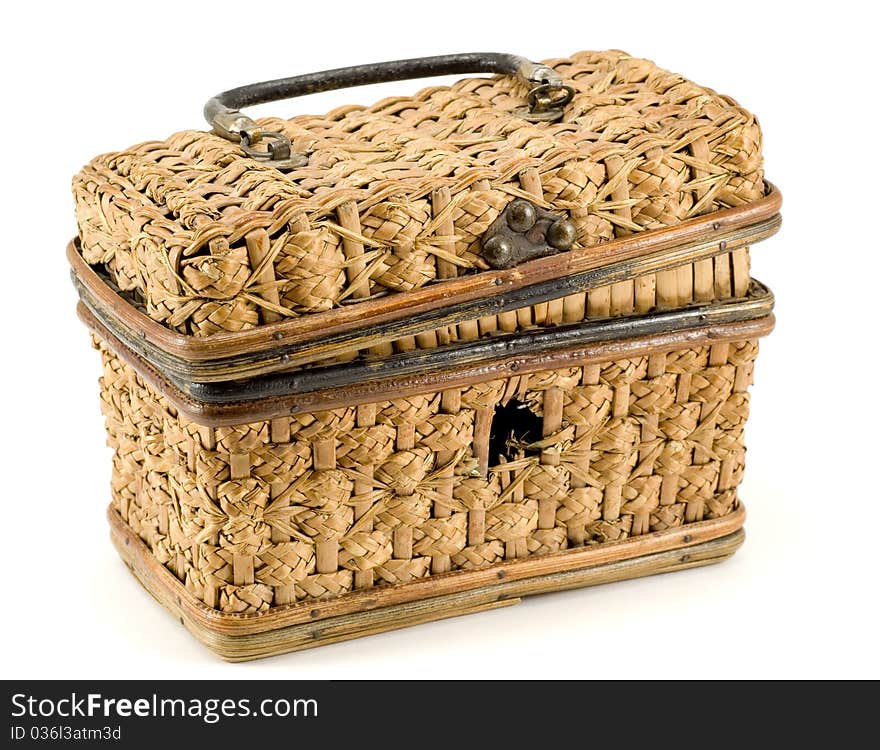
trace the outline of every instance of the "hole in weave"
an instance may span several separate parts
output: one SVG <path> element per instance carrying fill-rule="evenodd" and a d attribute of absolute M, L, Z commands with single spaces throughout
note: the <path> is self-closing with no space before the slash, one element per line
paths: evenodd
<path fill-rule="evenodd" d="M 525 445 L 539 441 L 542 435 L 542 419 L 529 408 L 527 404 L 516 399 L 512 399 L 505 404 L 496 406 L 491 428 L 489 442 L 489 457 L 490 465 L 498 465 L 502 460 L 511 461 L 517 459 L 517 453 L 522 451 Z M 525 448 L 526 453 L 536 452 Z"/>

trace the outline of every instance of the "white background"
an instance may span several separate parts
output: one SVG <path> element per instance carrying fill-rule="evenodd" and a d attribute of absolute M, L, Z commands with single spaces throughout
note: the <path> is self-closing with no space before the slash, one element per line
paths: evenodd
<path fill-rule="evenodd" d="M 4 677 L 273 678 L 878 677 L 878 536 L 880 532 L 880 419 L 877 363 L 878 255 L 878 76 L 876 22 L 862 15 L 868 3 L 632 2 L 357 2 L 153 2 L 7 4 L 0 52 L 3 87 L 0 148 L 2 321 L 2 536 L 2 671 Z M 747 436 L 749 465 L 740 491 L 749 512 L 747 544 L 730 562 L 702 569 L 530 599 L 517 606 L 242 665 L 225 664 L 203 648 L 132 580 L 109 543 L 104 513 L 109 497 L 110 462 L 97 395 L 98 360 L 78 319 L 63 248 L 75 232 L 70 177 L 94 155 L 202 124 L 203 100 L 232 85 L 350 64 L 457 51 L 510 51 L 537 59 L 602 48 L 622 48 L 733 96 L 760 118 L 765 134 L 766 171 L 785 196 L 783 231 L 753 251 L 753 272 L 777 294 L 777 330 L 762 344 Z M 255 114 L 291 115 L 418 89 L 425 84 L 411 81 L 260 107 Z"/>

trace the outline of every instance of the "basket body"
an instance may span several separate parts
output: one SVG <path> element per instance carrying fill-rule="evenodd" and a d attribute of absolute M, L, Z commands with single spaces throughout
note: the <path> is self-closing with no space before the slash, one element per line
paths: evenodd
<path fill-rule="evenodd" d="M 102 357 L 101 404 L 114 457 L 110 517 L 114 541 L 137 577 L 205 643 L 229 660 L 249 659 L 514 602 L 523 595 L 705 564 L 731 555 L 741 541 L 743 513 L 736 491 L 744 470 L 744 432 L 758 339 L 772 329 L 772 295 L 749 275 L 749 245 L 777 230 L 779 198 L 763 181 L 757 124 L 730 100 L 621 53 L 585 53 L 552 63 L 577 89 L 564 124 L 528 124 L 511 113 L 519 91 L 510 79 L 477 80 L 322 117 L 269 122 L 313 153 L 308 166 L 288 174 L 253 163 L 216 135 L 189 132 L 94 160 L 74 181 L 81 240 L 68 250 L 85 320 Z M 484 261 L 486 238 L 511 202 L 527 197 L 540 210 L 564 212 L 578 236 L 572 251 L 495 272 Z"/>
<path fill-rule="evenodd" d="M 198 600 L 223 612 L 255 612 L 381 584 L 399 584 L 450 571 L 482 568 L 499 562 L 631 538 L 729 514 L 738 507 L 736 492 L 744 466 L 743 431 L 757 343 L 753 338 L 551 370 L 425 394 L 228 427 L 203 427 L 181 416 L 130 367 L 103 345 L 102 407 L 114 456 L 113 508 Z M 503 420 L 505 408 L 514 409 L 510 424 L 536 424 L 543 447 L 494 463 L 487 477 L 480 474 L 473 453 L 474 442 L 490 437 L 493 421 Z"/>

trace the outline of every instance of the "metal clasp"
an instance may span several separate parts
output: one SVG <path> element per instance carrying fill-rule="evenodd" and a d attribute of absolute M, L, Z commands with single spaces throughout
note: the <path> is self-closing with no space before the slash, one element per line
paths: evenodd
<path fill-rule="evenodd" d="M 527 200 L 519 198 L 512 201 L 488 228 L 482 238 L 482 256 L 493 269 L 508 269 L 524 261 L 569 250 L 575 242 L 577 233 L 575 225 L 570 221 L 535 205 Z"/>

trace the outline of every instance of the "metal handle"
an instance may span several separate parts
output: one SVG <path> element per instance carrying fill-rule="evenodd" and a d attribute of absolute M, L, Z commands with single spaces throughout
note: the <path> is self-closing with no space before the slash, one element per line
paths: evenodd
<path fill-rule="evenodd" d="M 243 107 L 349 87 L 392 81 L 451 74 L 490 73 L 516 75 L 532 87 L 527 98 L 528 105 L 515 113 L 530 121 L 556 121 L 562 116 L 564 106 L 571 101 L 574 92 L 553 69 L 518 56 L 504 53 L 462 53 L 456 54 L 403 60 L 341 68 L 252 84 L 228 90 L 210 99 L 204 107 L 204 115 L 216 133 L 232 141 L 239 142 L 247 155 L 276 167 L 289 169 L 306 163 L 306 157 L 292 153 L 290 140 L 282 133 L 262 131 L 252 119 L 238 111 Z M 264 149 L 253 148 L 258 143 L 264 144 Z"/>

